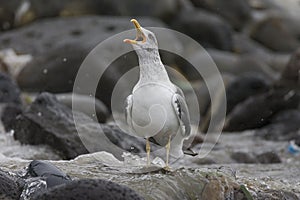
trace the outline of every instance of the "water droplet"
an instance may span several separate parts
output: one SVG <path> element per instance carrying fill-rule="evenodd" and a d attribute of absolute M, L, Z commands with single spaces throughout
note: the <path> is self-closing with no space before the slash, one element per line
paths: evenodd
<path fill-rule="evenodd" d="M 39 112 L 37 114 L 39 117 L 43 115 L 41 114 L 43 113 Z"/>
<path fill-rule="evenodd" d="M 67 58 L 63 58 L 63 62 L 66 62 L 67 60 Z"/>
<path fill-rule="evenodd" d="M 45 74 L 49 73 L 48 72 L 48 69 L 44 69 L 43 72 Z"/>

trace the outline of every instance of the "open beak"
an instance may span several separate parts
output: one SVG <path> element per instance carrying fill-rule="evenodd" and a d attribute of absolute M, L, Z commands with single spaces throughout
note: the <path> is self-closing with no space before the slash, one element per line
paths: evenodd
<path fill-rule="evenodd" d="M 142 30 L 140 25 L 138 21 L 135 19 L 131 19 L 131 21 L 134 25 L 136 29 L 137 33 L 136 31 L 136 37 L 134 40 L 128 39 L 126 39 L 122 40 L 126 43 L 131 44 L 137 44 L 137 42 L 141 41 L 142 43 L 146 42 L 146 37 Z"/>

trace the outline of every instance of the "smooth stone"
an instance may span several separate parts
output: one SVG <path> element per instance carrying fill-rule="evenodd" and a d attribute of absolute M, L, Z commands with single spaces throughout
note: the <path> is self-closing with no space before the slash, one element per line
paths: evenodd
<path fill-rule="evenodd" d="M 228 2 L 227 2 L 220 0 L 192 0 L 193 4 L 197 7 L 203 8 L 213 12 L 219 15 L 225 19 L 230 23 L 232 27 L 239 30 L 243 28 L 243 27 L 251 18 L 251 8 L 248 2 L 249 1 L 239 0 L 232 0 Z"/>
<path fill-rule="evenodd" d="M 15 82 L 11 77 L 6 74 L 2 73 L 0 73 L 0 103 L 12 103 L 19 104 L 21 103 L 20 94 L 20 90 Z"/>
<path fill-rule="evenodd" d="M 243 101 L 251 96 L 263 93 L 269 90 L 270 88 L 270 81 L 266 80 L 266 78 L 260 74 L 258 73 L 247 73 L 241 75 L 237 77 L 227 86 L 226 91 L 227 108 L 226 109 L 227 113 L 230 113 L 233 108 L 239 103 Z"/>
<path fill-rule="evenodd" d="M 256 22 L 256 24 L 251 27 L 250 37 L 259 42 L 270 49 L 274 51 L 283 52 L 290 52 L 295 50 L 299 47 L 300 43 L 290 27 L 285 23 L 283 22 L 282 18 L 275 16 L 268 16 L 260 21 Z"/>
<path fill-rule="evenodd" d="M 171 27 L 172 28 L 186 34 L 194 39 L 198 42 L 205 47 L 209 47 L 227 51 L 231 51 L 233 49 L 232 36 L 232 31 L 229 24 L 221 18 L 207 11 L 199 9 L 183 9 L 176 17 L 172 22 Z M 189 17 L 192 15 L 194 17 Z"/>
<path fill-rule="evenodd" d="M 40 195 L 35 198 L 37 200 L 46 200 L 50 199 L 53 200 L 59 200 L 63 199 L 66 200 L 73 200 L 77 199 L 84 200 L 100 200 L 98 199 L 107 200 L 113 200 L 111 199 L 120 200 L 140 200 L 145 199 L 138 194 L 138 193 L 131 189 L 125 186 L 109 181 L 98 179 L 83 179 L 79 180 L 75 180 L 65 185 L 59 186 L 49 190 L 43 194 Z"/>
<path fill-rule="evenodd" d="M 46 180 L 47 188 L 51 188 L 59 185 L 68 183 L 72 181 L 72 180 L 70 177 L 55 166 L 52 164 L 46 161 L 43 161 L 35 160 L 29 163 L 28 169 L 27 178 L 32 177 L 40 177 Z"/>

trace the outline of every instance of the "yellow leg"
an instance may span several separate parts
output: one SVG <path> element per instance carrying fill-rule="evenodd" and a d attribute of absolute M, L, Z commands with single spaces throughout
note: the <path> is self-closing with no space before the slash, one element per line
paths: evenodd
<path fill-rule="evenodd" d="M 146 145 L 147 159 L 147 166 L 151 165 L 150 164 L 150 143 L 148 138 L 146 138 Z"/>
<path fill-rule="evenodd" d="M 170 148 L 171 136 L 169 136 L 168 142 L 166 146 L 166 167 L 165 168 L 169 170 L 170 169 L 169 164 L 169 156 Z"/>

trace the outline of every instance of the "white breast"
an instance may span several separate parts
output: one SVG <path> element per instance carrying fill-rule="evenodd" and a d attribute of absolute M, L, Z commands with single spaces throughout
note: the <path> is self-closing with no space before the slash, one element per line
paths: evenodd
<path fill-rule="evenodd" d="M 155 83 L 148 83 L 141 86 L 135 87 L 132 94 L 133 95 L 132 116 L 133 121 L 132 126 L 136 134 L 141 137 L 151 137 L 155 136 L 156 141 L 162 145 L 167 143 L 168 135 L 176 134 L 179 127 L 179 123 L 176 114 L 172 105 L 172 98 L 174 94 L 173 88 L 161 84 Z"/>

